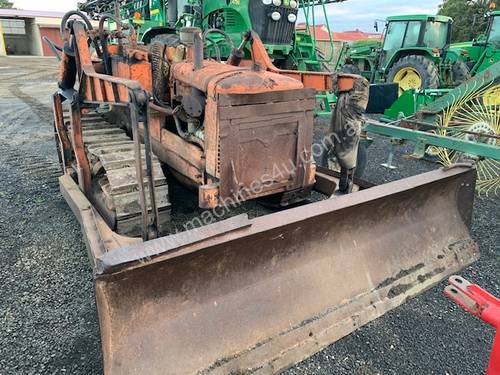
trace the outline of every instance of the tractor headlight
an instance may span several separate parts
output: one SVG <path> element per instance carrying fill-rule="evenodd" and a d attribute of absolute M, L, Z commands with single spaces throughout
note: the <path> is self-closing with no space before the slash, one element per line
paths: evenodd
<path fill-rule="evenodd" d="M 262 0 L 262 3 L 267 6 L 267 5 L 271 5 L 272 4 L 272 0 Z"/>
<path fill-rule="evenodd" d="M 281 6 L 282 3 L 281 0 L 272 0 L 273 5 L 278 6 L 278 7 Z"/>
<path fill-rule="evenodd" d="M 294 0 L 290 0 L 289 5 L 291 8 L 295 9 L 299 6 L 298 5 L 297 1 Z"/>
<path fill-rule="evenodd" d="M 277 21 L 279 21 L 281 17 L 281 14 L 278 12 L 276 11 L 272 13 L 271 16 L 272 20 Z"/>
<path fill-rule="evenodd" d="M 291 23 L 295 23 L 295 22 L 297 19 L 296 15 L 292 13 L 287 16 L 289 17 L 287 17 L 289 22 Z"/>

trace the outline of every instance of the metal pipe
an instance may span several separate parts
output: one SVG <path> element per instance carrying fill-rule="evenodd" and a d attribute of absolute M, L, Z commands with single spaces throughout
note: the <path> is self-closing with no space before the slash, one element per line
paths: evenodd
<path fill-rule="evenodd" d="M 168 2 L 167 13 L 167 17 L 169 26 L 174 27 L 177 21 L 178 15 L 178 1 L 176 0 L 169 0 Z"/>
<path fill-rule="evenodd" d="M 150 101 L 149 106 L 150 108 L 158 112 L 159 112 L 168 116 L 173 116 L 173 109 L 169 107 L 166 107 L 160 106 L 151 102 Z"/>
<path fill-rule="evenodd" d="M 193 58 L 194 70 L 198 70 L 202 69 L 203 65 L 204 54 L 203 41 L 200 33 L 196 32 L 195 32 L 193 36 L 194 45 L 193 46 Z"/>
<path fill-rule="evenodd" d="M 204 149 L 204 141 L 195 136 L 194 135 L 184 131 L 182 127 L 181 121 L 178 116 L 174 114 L 173 116 L 175 123 L 176 129 L 178 133 L 179 136 L 187 141 L 195 144 L 201 148 L 203 151 Z"/>
<path fill-rule="evenodd" d="M 50 48 L 58 60 L 58 61 L 62 61 L 62 57 L 60 52 L 64 51 L 62 47 L 60 47 L 50 40 L 48 37 L 44 36 L 42 39 L 43 41 L 47 43 L 47 44 Z"/>

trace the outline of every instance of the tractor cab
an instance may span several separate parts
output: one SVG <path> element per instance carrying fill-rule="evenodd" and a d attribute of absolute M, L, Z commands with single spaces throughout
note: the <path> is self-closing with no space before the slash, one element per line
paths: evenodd
<path fill-rule="evenodd" d="M 383 40 L 379 47 L 372 43 L 368 48 L 353 48 L 348 52 L 342 69 L 361 74 L 374 83 L 398 83 L 400 96 L 406 90 L 434 89 L 452 86 L 457 82 L 467 79 L 468 71 L 466 64 L 456 66 L 455 61 L 449 61 L 448 51 L 451 39 L 452 25 L 452 19 L 446 16 L 434 15 L 404 15 L 387 17 Z"/>
<path fill-rule="evenodd" d="M 442 51 L 450 44 L 452 19 L 448 17 L 432 15 L 406 15 L 404 16 L 395 16 L 387 18 L 386 29 L 379 62 L 379 67 L 383 74 L 388 74 L 393 64 L 402 57 L 408 55 L 419 55 L 434 58 L 440 58 Z M 400 72 L 397 78 L 397 82 L 401 81 L 409 74 L 411 74 L 411 68 Z"/>
<path fill-rule="evenodd" d="M 472 69 L 472 73 L 475 74 L 483 71 L 500 60 L 500 11 L 495 11 L 490 14 L 490 20 L 487 34 L 485 42 L 478 44 L 481 49 L 481 54 L 478 60 L 475 65 Z"/>
<path fill-rule="evenodd" d="M 500 11 L 495 11 L 490 14 L 490 19 L 487 36 L 486 43 L 487 44 L 493 46 L 497 49 L 500 47 Z"/>
<path fill-rule="evenodd" d="M 451 44 L 450 50 L 458 55 L 460 59 L 466 63 L 472 76 L 483 71 L 500 60 L 500 11 L 494 11 L 489 14 L 489 23 L 486 35 L 481 36 L 476 40 Z"/>
<path fill-rule="evenodd" d="M 448 17 L 436 15 L 406 15 L 389 17 L 387 19 L 386 29 L 378 63 L 379 76 L 386 81 L 398 83 L 400 94 L 411 89 L 438 88 L 442 85 L 442 78 L 440 74 L 442 59 L 451 41 L 452 19 Z"/>

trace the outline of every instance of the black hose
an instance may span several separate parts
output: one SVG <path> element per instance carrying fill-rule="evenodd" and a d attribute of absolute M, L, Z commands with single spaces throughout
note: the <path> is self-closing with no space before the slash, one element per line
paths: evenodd
<path fill-rule="evenodd" d="M 231 50 L 235 48 L 234 44 L 232 41 L 232 40 L 228 34 L 222 30 L 214 28 L 211 28 L 204 31 L 202 37 L 204 42 L 208 34 L 213 33 L 218 33 L 224 36 L 225 39 Z"/>
<path fill-rule="evenodd" d="M 194 135 L 184 131 L 182 128 L 181 121 L 175 112 L 179 112 L 180 107 L 176 107 L 173 112 L 173 116 L 177 132 L 180 137 L 188 141 L 189 142 L 194 143 L 199 146 L 203 151 L 204 149 L 204 142 L 199 138 Z"/>
<path fill-rule="evenodd" d="M 123 25 L 121 21 L 117 19 L 114 15 L 107 13 L 106 14 L 102 14 L 99 21 L 99 29 L 98 27 L 99 34 L 102 34 L 104 31 L 104 23 L 109 19 L 110 19 L 118 25 L 123 28 Z"/>
<path fill-rule="evenodd" d="M 215 49 L 216 59 L 217 62 L 221 62 L 221 54 L 220 49 L 217 43 L 212 39 L 206 36 L 204 39 L 210 42 Z M 209 56 L 210 58 L 211 56 L 211 52 Z"/>
<path fill-rule="evenodd" d="M 60 32 L 62 40 L 66 41 L 65 35 L 65 31 L 66 25 L 70 17 L 75 16 L 77 16 L 81 18 L 84 22 L 87 27 L 87 31 L 89 31 L 93 30 L 92 24 L 85 14 L 77 10 L 73 10 L 66 13 L 63 17 L 61 21 L 60 30 Z"/>
<path fill-rule="evenodd" d="M 100 37 L 100 41 L 102 52 L 102 56 L 104 63 L 105 73 L 110 75 L 112 70 L 111 63 L 109 57 L 109 53 L 107 43 L 107 36 L 104 32 L 104 23 L 109 19 L 113 20 L 118 25 L 122 26 L 121 22 L 116 19 L 113 15 L 109 14 L 102 14 L 99 22 L 98 29 L 98 33 Z"/>

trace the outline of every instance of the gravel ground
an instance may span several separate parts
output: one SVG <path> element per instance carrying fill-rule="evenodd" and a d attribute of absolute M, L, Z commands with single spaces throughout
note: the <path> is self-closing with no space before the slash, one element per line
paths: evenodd
<path fill-rule="evenodd" d="M 102 372 L 98 322 L 95 307 L 91 271 L 78 224 L 59 192 L 56 179 L 59 173 L 52 132 L 50 94 L 55 90 L 56 66 L 53 59 L 15 58 L 0 58 L 0 212 L 0 252 L 3 266 L 0 273 L 0 374 L 43 374 L 47 373 L 98 374 Z M 369 324 L 287 371 L 288 374 L 481 374 L 486 366 L 494 330 L 464 312 L 441 295 L 445 282 Z M 462 273 L 466 277 L 500 296 L 500 266 L 498 198 L 476 198 L 472 236 L 479 242 L 482 253 L 481 259 Z M 396 171 L 381 167 L 391 146 L 388 141 L 376 136 L 368 154 L 369 160 L 365 177 L 369 181 L 381 183 L 420 173 L 437 167 L 432 163 L 404 158 L 412 145 L 394 146 Z"/>

